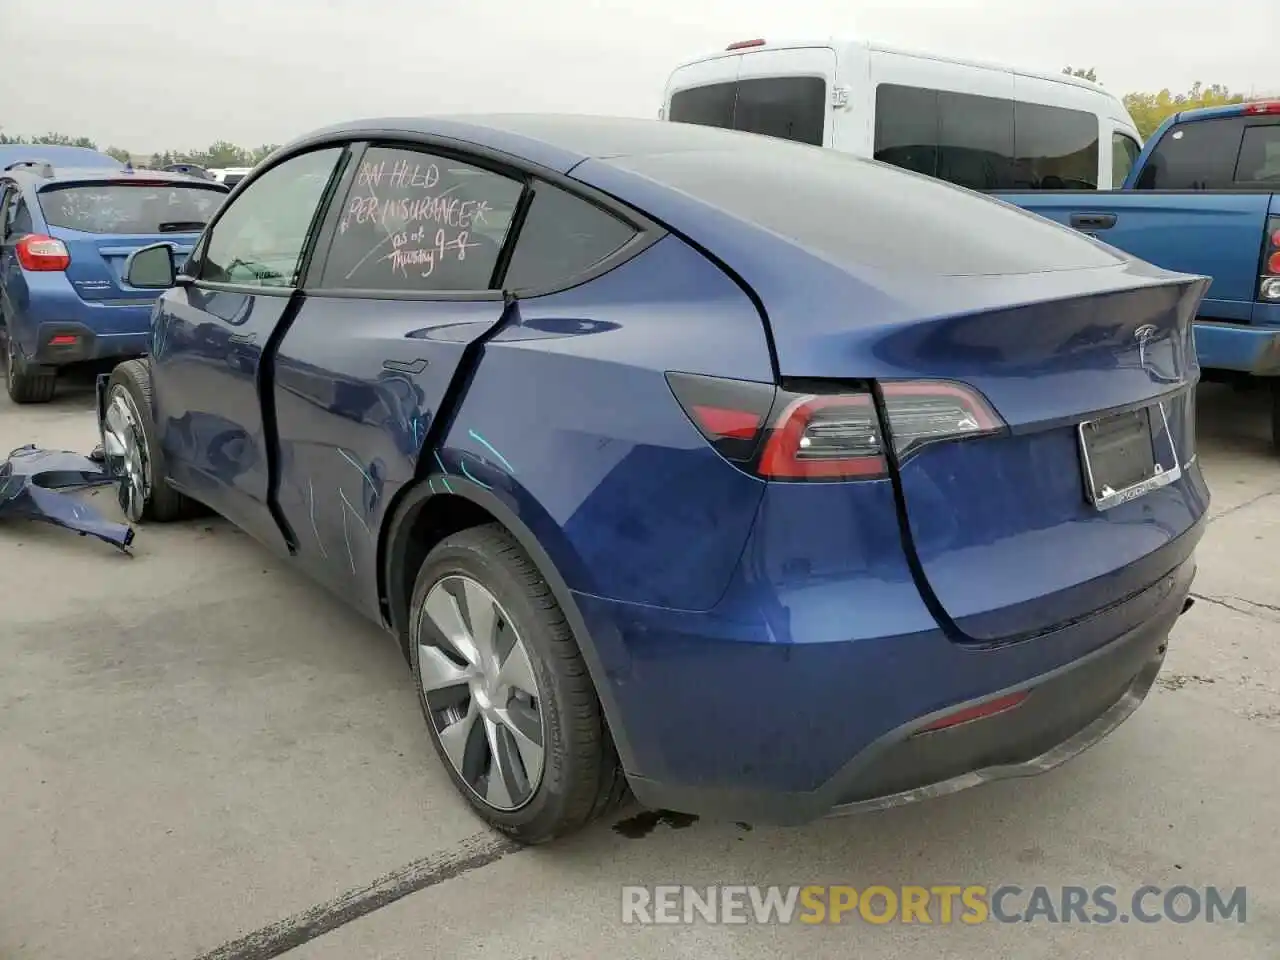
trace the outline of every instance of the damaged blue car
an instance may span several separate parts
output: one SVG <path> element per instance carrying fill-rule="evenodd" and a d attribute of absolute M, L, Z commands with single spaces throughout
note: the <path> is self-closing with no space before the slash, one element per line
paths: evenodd
<path fill-rule="evenodd" d="M 165 242 L 131 253 L 123 274 L 130 289 L 162 291 L 152 316 L 149 357 L 120 364 L 101 388 L 104 451 L 132 521 L 168 521 L 200 507 L 214 510 L 384 626 L 402 646 L 436 752 L 459 792 L 487 823 L 525 843 L 545 842 L 584 826 L 631 792 L 646 806 L 750 822 L 792 823 L 899 804 L 1057 766 L 1103 738 L 1136 709 L 1152 686 L 1190 592 L 1209 496 L 1195 452 L 1193 393 L 1199 374 L 1190 328 L 1207 279 L 1164 271 L 1013 207 L 938 181 L 816 147 L 692 125 L 587 117 L 512 116 L 466 119 L 387 119 L 339 125 L 296 140 L 253 171 L 202 232 L 189 257 Z"/>

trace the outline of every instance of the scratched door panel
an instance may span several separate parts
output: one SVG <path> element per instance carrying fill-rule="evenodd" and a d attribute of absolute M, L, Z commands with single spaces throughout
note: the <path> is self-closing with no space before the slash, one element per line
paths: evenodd
<path fill-rule="evenodd" d="M 393 496 L 413 477 L 424 440 L 467 347 L 502 319 L 502 301 L 406 301 L 309 296 L 280 344 L 275 361 L 274 403 L 281 448 L 281 473 L 276 499 L 298 542 L 299 560 L 317 575 L 364 598 L 373 594 L 377 533 Z"/>
<path fill-rule="evenodd" d="M 153 331 L 152 382 L 158 417 L 157 430 L 171 475 L 184 489 L 264 542 L 283 551 L 284 541 L 267 505 L 269 477 L 266 440 L 257 383 L 264 345 L 289 307 L 288 292 L 257 295 L 190 287 L 171 290 L 164 298 Z"/>

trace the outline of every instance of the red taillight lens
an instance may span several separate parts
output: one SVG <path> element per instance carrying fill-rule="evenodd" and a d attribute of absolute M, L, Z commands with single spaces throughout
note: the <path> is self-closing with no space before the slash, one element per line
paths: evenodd
<path fill-rule="evenodd" d="M 896 455 L 901 462 L 922 446 L 941 440 L 954 439 L 996 432 L 1006 427 L 1004 422 L 981 395 L 965 385 L 943 381 L 886 382 L 881 388 Z"/>
<path fill-rule="evenodd" d="M 1280 228 L 1273 228 L 1273 231 L 1270 236 L 1270 244 L 1273 249 L 1280 251 Z"/>
<path fill-rule="evenodd" d="M 1269 258 L 1266 267 L 1266 273 L 1273 275 L 1280 275 L 1280 252 L 1275 252 Z"/>
<path fill-rule="evenodd" d="M 759 461 L 758 473 L 768 479 L 869 479 L 884 476 L 888 470 L 880 437 L 880 427 L 873 399 L 870 394 L 823 395 L 790 395 L 780 390 L 781 396 L 789 400 L 775 420 Z"/>
<path fill-rule="evenodd" d="M 875 399 L 870 390 L 803 391 L 757 383 L 679 374 L 667 374 L 674 394 L 699 430 L 722 455 L 766 479 L 798 481 L 813 480 L 860 480 L 881 478 L 888 474 L 887 448 Z M 939 380 L 883 383 L 881 393 L 895 455 L 900 462 L 927 444 L 982 435 L 1002 430 L 1006 425 L 981 395 L 964 385 Z"/>
<path fill-rule="evenodd" d="M 1266 115 L 1280 114 L 1280 102 L 1259 102 L 1246 105 L 1246 113 L 1257 115 L 1259 114 Z"/>
<path fill-rule="evenodd" d="M 70 265 L 70 254 L 62 241 L 43 235 L 31 234 L 19 240 L 15 247 L 16 256 L 22 268 L 31 272 L 64 271 Z"/>

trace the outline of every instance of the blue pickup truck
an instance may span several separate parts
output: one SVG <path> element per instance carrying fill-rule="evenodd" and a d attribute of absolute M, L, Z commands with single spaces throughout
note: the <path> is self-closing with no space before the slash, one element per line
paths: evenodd
<path fill-rule="evenodd" d="M 1248 377 L 1265 378 L 1272 392 L 1272 443 L 1280 451 L 1280 102 L 1244 104 L 1187 111 L 1169 118 L 1150 138 L 1118 191 L 997 193 L 1001 199 L 1075 228 L 1142 259 L 1170 269 L 1212 277 L 1212 284 L 1195 321 L 1195 340 L 1204 379 L 1238 381 Z"/>

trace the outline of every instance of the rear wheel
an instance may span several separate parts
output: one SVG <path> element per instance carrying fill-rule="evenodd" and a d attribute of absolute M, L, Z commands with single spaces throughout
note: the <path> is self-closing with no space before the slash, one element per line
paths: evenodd
<path fill-rule="evenodd" d="M 6 387 L 8 395 L 13 402 L 21 404 L 46 403 L 53 399 L 56 387 L 56 372 L 45 368 L 28 366 L 19 354 L 17 345 L 11 337 L 5 337 L 6 370 Z"/>
<path fill-rule="evenodd" d="M 548 586 L 528 556 L 506 530 L 496 524 L 468 529 L 445 539 L 430 552 L 418 575 L 411 604 L 410 658 L 422 709 L 435 747 L 457 789 L 486 822 L 524 844 L 543 843 L 580 829 L 625 797 L 625 782 L 591 681 L 571 629 Z"/>
<path fill-rule="evenodd" d="M 118 479 L 117 491 L 120 508 L 131 522 L 164 522 L 177 519 L 189 514 L 191 502 L 167 484 L 163 455 L 156 440 L 151 414 L 152 406 L 150 368 L 146 360 L 131 360 L 116 366 L 109 378 L 103 424 L 103 447 L 107 472 Z"/>

